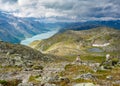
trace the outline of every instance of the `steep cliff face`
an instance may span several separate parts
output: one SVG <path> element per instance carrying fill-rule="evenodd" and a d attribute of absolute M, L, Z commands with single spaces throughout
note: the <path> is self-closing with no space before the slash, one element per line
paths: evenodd
<path fill-rule="evenodd" d="M 93 54 L 98 55 L 104 55 L 106 53 L 110 53 L 114 55 L 118 55 L 120 51 L 120 33 L 119 35 L 120 31 L 118 30 L 117 30 L 105 27 L 100 27 L 98 28 L 94 28 L 89 30 L 77 31 L 69 30 L 63 33 L 57 34 L 50 38 L 45 40 L 38 41 L 34 41 L 34 42 L 30 44 L 30 46 L 36 49 L 45 53 L 50 53 L 54 55 L 62 56 L 77 55 L 81 54 L 84 55 L 89 54 L 89 55 Z M 98 46 L 95 46 L 96 45 Z"/>

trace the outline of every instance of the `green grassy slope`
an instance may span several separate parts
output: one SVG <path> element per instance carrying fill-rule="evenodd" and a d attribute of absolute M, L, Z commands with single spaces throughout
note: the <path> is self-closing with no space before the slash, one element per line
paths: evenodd
<path fill-rule="evenodd" d="M 82 55 L 84 57 L 86 57 L 86 56 L 92 59 L 93 59 L 93 55 L 95 57 L 99 57 L 99 56 L 103 57 L 108 53 L 109 53 L 113 56 L 120 56 L 119 51 L 120 53 L 120 33 L 119 35 L 120 31 L 118 30 L 116 30 L 111 28 L 103 27 L 98 27 L 100 28 L 95 28 L 88 30 L 77 31 L 69 30 L 63 33 L 57 34 L 50 38 L 44 40 L 38 41 L 34 41 L 34 42 L 30 44 L 30 48 L 31 47 L 35 49 L 36 49 L 45 53 L 49 53 L 54 55 L 66 57 L 70 58 L 71 57 L 75 57 L 77 55 Z M 91 45 L 95 44 L 93 43 L 100 44 L 110 43 L 110 45 L 102 47 L 95 47 Z M 94 50 L 95 49 L 93 48 L 97 49 L 98 50 Z M 92 50 L 90 49 L 94 49 Z M 82 58 L 84 59 L 86 58 Z"/>

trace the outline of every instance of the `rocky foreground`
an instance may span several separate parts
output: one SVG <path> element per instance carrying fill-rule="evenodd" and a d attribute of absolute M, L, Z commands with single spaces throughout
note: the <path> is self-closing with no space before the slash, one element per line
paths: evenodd
<path fill-rule="evenodd" d="M 89 61 L 76 60 L 72 62 L 54 62 L 44 63 L 40 62 L 30 67 L 31 66 L 26 66 L 26 68 L 25 69 L 22 65 L 21 67 L 15 66 L 1 66 L 0 71 L 0 80 L 1 86 L 119 86 L 120 84 L 120 65 L 120 61 L 117 60 L 119 59 L 110 59 L 106 61 L 102 62 L 104 63 L 87 62 Z M 30 63 L 31 65 L 33 64 L 31 63 Z"/>

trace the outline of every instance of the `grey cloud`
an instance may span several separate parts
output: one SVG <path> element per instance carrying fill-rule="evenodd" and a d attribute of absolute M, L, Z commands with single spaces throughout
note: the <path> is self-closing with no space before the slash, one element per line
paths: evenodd
<path fill-rule="evenodd" d="M 65 1 L 62 0 L 61 1 L 51 2 L 53 3 L 47 2 L 43 3 L 45 7 L 45 8 L 49 9 L 48 8 L 62 10 L 71 10 L 74 6 L 75 2 L 74 2 L 70 0 L 65 0 L 67 1 L 63 0 Z"/>
<path fill-rule="evenodd" d="M 4 11 L 12 12 L 15 16 L 26 17 L 50 17 L 60 19 L 58 18 L 63 19 L 61 18 L 66 19 L 76 20 L 89 19 L 93 19 L 91 18 L 98 19 L 103 19 L 103 18 L 107 19 L 120 18 L 120 10 L 119 12 L 120 6 L 120 0 L 0 0 L 0 4 L 1 8 L 0 9 Z"/>

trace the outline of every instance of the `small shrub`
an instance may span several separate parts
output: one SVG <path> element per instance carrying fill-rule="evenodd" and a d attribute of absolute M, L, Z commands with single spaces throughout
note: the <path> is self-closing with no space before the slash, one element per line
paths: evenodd
<path fill-rule="evenodd" d="M 7 80 L 8 84 L 7 86 L 16 86 L 23 81 L 21 80 L 13 79 L 15 80 L 8 81 Z"/>
<path fill-rule="evenodd" d="M 69 64 L 65 66 L 65 70 L 66 70 L 72 67 L 74 65 L 71 64 Z"/>
<path fill-rule="evenodd" d="M 5 80 L 0 80 L 0 84 L 2 84 L 4 86 L 17 86 L 20 82 L 21 84 L 21 80 L 14 79 L 14 80 L 7 81 Z"/>
<path fill-rule="evenodd" d="M 112 69 L 112 66 L 104 65 L 104 68 L 107 69 Z"/>
<path fill-rule="evenodd" d="M 29 82 L 38 83 L 40 81 L 36 80 L 36 79 L 42 76 L 39 75 L 35 76 L 30 75 L 32 76 L 29 77 Z"/>
<path fill-rule="evenodd" d="M 34 65 L 32 68 L 36 70 L 43 70 L 43 66 L 39 65 Z"/>
<path fill-rule="evenodd" d="M 115 66 L 119 61 L 119 59 L 117 58 L 113 58 L 112 61 L 112 65 Z"/>
<path fill-rule="evenodd" d="M 29 81 L 34 81 L 35 80 L 35 76 L 30 76 Z"/>
<path fill-rule="evenodd" d="M 4 85 L 3 86 L 7 85 L 7 81 L 3 80 L 0 80 L 0 84 Z"/>

